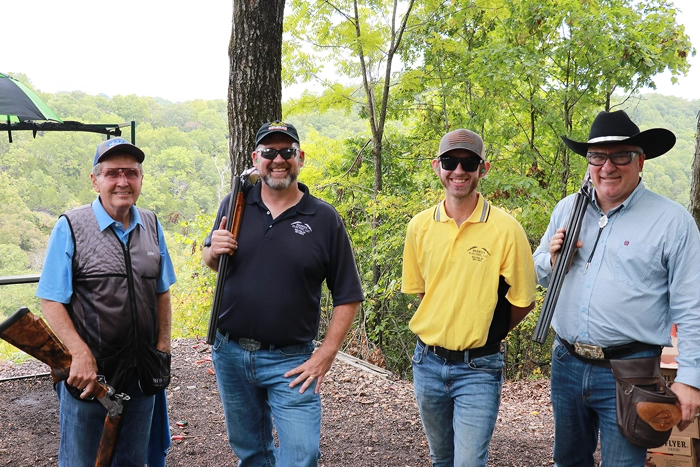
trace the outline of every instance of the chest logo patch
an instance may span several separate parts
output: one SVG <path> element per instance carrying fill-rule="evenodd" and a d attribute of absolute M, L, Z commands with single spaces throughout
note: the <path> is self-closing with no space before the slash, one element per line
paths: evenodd
<path fill-rule="evenodd" d="M 312 232 L 312 231 L 311 227 L 307 224 L 300 221 L 296 221 L 291 224 L 291 225 L 295 232 L 296 233 L 300 235 L 305 235 Z"/>
<path fill-rule="evenodd" d="M 487 259 L 491 255 L 486 248 L 474 246 L 467 251 L 468 256 L 469 254 L 473 261 L 481 262 Z"/>

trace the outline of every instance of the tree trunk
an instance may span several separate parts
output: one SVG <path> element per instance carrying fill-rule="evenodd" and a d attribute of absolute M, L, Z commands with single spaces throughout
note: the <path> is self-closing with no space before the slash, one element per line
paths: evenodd
<path fill-rule="evenodd" d="M 692 169 L 692 180 L 690 196 L 690 211 L 695 220 L 697 225 L 700 227 L 700 111 L 697 116 L 696 135 L 696 142 L 694 158 Z"/>
<path fill-rule="evenodd" d="M 282 119 L 281 99 L 282 95 L 281 66 L 283 19 L 285 0 L 234 0 L 232 32 L 229 47 L 230 69 L 228 94 L 229 154 L 231 162 L 231 179 L 251 165 L 250 156 L 255 148 L 254 137 L 260 126 L 266 122 Z"/>

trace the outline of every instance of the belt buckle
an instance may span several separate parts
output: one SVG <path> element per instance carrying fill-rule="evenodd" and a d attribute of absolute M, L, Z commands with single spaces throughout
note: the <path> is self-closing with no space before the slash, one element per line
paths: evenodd
<path fill-rule="evenodd" d="M 238 343 L 244 350 L 249 351 L 256 351 L 260 349 L 261 347 L 261 342 L 252 339 L 246 338 L 241 338 Z"/>
<path fill-rule="evenodd" d="M 595 345 L 586 344 L 580 343 L 574 343 L 574 349 L 577 354 L 585 358 L 592 359 L 600 360 L 605 358 L 602 347 Z"/>

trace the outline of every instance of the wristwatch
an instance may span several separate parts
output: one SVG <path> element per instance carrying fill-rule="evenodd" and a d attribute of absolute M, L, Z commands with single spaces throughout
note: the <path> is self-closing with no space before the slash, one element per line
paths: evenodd
<path fill-rule="evenodd" d="M 207 236 L 204 241 L 204 247 L 211 247 L 211 236 Z"/>

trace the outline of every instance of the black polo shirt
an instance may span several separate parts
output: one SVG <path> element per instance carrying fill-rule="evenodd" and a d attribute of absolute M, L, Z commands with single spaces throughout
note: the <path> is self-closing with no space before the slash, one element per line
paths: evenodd
<path fill-rule="evenodd" d="M 261 182 L 247 193 L 238 239 L 238 250 L 229 260 L 218 328 L 234 336 L 252 339 L 281 346 L 310 341 L 316 337 L 319 325 L 322 284 L 324 280 L 332 294 L 334 306 L 365 300 L 351 245 L 343 221 L 332 206 L 312 196 L 305 185 L 298 183 L 303 195 L 299 203 L 273 219 L 261 198 Z M 229 206 L 230 193 L 222 200 L 212 232 L 217 229 Z"/>

